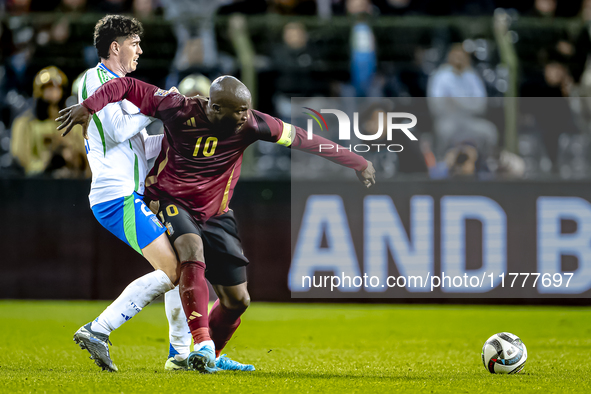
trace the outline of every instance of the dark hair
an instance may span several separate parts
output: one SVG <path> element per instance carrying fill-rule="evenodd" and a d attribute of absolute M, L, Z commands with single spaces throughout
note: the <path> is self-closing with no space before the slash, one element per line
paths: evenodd
<path fill-rule="evenodd" d="M 119 15 L 108 15 L 98 21 L 94 30 L 94 44 L 97 50 L 99 57 L 105 59 L 109 59 L 109 48 L 112 42 L 121 37 L 127 38 L 134 35 L 142 36 L 143 32 L 142 24 L 137 19 Z"/>

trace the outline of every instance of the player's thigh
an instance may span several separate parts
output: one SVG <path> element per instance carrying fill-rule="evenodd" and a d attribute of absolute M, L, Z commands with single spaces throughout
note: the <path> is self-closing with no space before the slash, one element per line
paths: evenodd
<path fill-rule="evenodd" d="M 209 219 L 202 228 L 202 237 L 204 240 L 206 257 L 209 257 L 209 254 L 220 254 L 224 261 L 229 261 L 239 266 L 244 266 L 248 265 L 249 261 L 244 255 L 240 237 L 238 233 L 238 227 L 232 210 L 221 215 L 215 216 Z"/>
<path fill-rule="evenodd" d="M 202 226 L 184 209 L 174 202 L 166 200 L 160 200 L 158 216 L 165 225 L 169 241 L 174 247 L 180 262 L 191 261 L 205 261 L 204 256 L 202 236 Z"/>
<path fill-rule="evenodd" d="M 217 284 L 212 284 L 212 286 L 217 295 L 219 299 L 221 304 L 225 307 L 232 310 L 241 309 L 245 309 L 249 306 L 250 302 L 250 296 L 247 289 L 247 282 L 244 282 L 237 285 L 230 286 L 226 286 Z"/>

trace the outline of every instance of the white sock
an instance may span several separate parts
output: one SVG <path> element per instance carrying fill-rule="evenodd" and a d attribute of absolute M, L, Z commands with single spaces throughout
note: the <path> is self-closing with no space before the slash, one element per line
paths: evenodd
<path fill-rule="evenodd" d="M 177 361 L 181 361 L 187 358 L 190 352 L 190 348 L 192 341 L 192 336 L 188 326 L 186 316 L 181 303 L 179 288 L 177 287 L 165 293 L 165 310 L 169 325 L 169 336 L 170 346 L 178 353 L 174 356 Z"/>
<path fill-rule="evenodd" d="M 211 340 L 207 340 L 194 345 L 194 349 L 197 351 L 198 350 L 205 345 L 209 345 L 215 352 L 215 345 L 213 341 Z"/>
<path fill-rule="evenodd" d="M 135 280 L 129 284 L 117 299 L 103 311 L 99 317 L 92 322 L 91 330 L 108 335 L 114 330 L 133 317 L 152 301 L 160 295 L 173 288 L 174 286 L 166 274 L 161 270 L 157 270 Z"/>

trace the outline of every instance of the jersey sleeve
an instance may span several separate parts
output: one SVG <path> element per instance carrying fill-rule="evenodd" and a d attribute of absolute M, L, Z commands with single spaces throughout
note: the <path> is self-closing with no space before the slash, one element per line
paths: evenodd
<path fill-rule="evenodd" d="M 267 114 L 255 110 L 251 110 L 251 118 L 249 120 L 254 128 L 257 139 L 265 141 L 277 143 L 284 146 L 290 146 L 292 142 L 295 131 L 293 126 Z"/>
<path fill-rule="evenodd" d="M 146 128 L 153 120 L 142 114 L 129 115 L 122 110 L 120 103 L 110 103 L 96 114 L 100 120 L 105 134 L 110 136 L 115 141 L 118 143 L 124 142 Z"/>
<path fill-rule="evenodd" d="M 158 156 L 159 152 L 160 154 L 162 140 L 165 134 L 149 135 L 144 131 L 142 134 L 144 138 L 145 145 L 146 159 L 149 160 Z"/>
<path fill-rule="evenodd" d="M 361 156 L 325 138 L 313 134 L 311 140 L 307 140 L 307 133 L 299 127 L 295 126 L 276 118 L 258 111 L 252 110 L 251 112 L 253 125 L 258 139 L 271 142 L 319 156 L 346 167 L 351 168 L 357 171 L 364 171 L 367 167 L 367 161 Z M 336 145 L 342 149 L 321 150 L 321 145 Z"/>
<path fill-rule="evenodd" d="M 357 171 L 364 171 L 368 165 L 367 160 L 361 156 L 334 142 L 325 138 L 313 134 L 311 140 L 307 140 L 307 133 L 299 127 L 293 126 L 295 130 L 290 147 L 302 151 L 316 155 L 346 167 L 351 168 Z M 321 151 L 321 145 L 334 147 L 335 148 Z"/>
<path fill-rule="evenodd" d="M 140 114 L 131 114 L 128 110 L 124 109 L 123 102 L 116 102 L 108 104 L 94 115 L 98 120 L 98 124 L 100 124 L 101 130 L 113 140 L 120 143 L 129 139 L 141 131 L 153 121 L 149 118 Z M 83 85 L 79 90 L 79 95 L 83 100 L 94 96 L 95 93 L 100 90 L 103 84 L 96 74 L 91 70 L 86 73 L 83 81 Z M 134 107 L 129 105 L 126 108 Z"/>
<path fill-rule="evenodd" d="M 122 77 L 110 81 L 101 86 L 93 95 L 82 102 L 82 105 L 88 109 L 92 114 L 100 110 L 110 103 L 115 103 L 120 101 L 126 99 L 138 107 L 142 114 L 158 118 L 166 122 L 169 117 L 176 115 L 175 108 L 180 107 L 184 102 L 184 96 L 171 90 L 166 91 L 158 88 L 156 86 L 128 77 Z"/>

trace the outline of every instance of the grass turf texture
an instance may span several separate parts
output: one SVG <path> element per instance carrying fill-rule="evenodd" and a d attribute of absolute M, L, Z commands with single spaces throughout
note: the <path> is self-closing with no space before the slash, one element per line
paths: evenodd
<path fill-rule="evenodd" d="M 318 305 L 253 303 L 243 318 L 243 323 L 224 351 L 233 359 L 254 364 L 258 370 L 252 373 L 232 372 L 203 375 L 192 372 L 168 372 L 163 369 L 168 349 L 167 325 L 163 304 L 151 305 L 113 334 L 112 356 L 120 371 L 116 373 L 102 372 L 72 340 L 73 333 L 83 324 L 94 318 L 107 306 L 107 302 L 84 302 L 0 301 L 0 392 L 153 393 L 327 392 L 518 392 L 591 392 L 591 309 L 576 307 Z M 483 343 L 491 334 L 507 330 L 521 337 L 528 349 L 529 357 L 524 371 L 518 375 L 491 375 L 483 367 L 480 354 Z"/>

